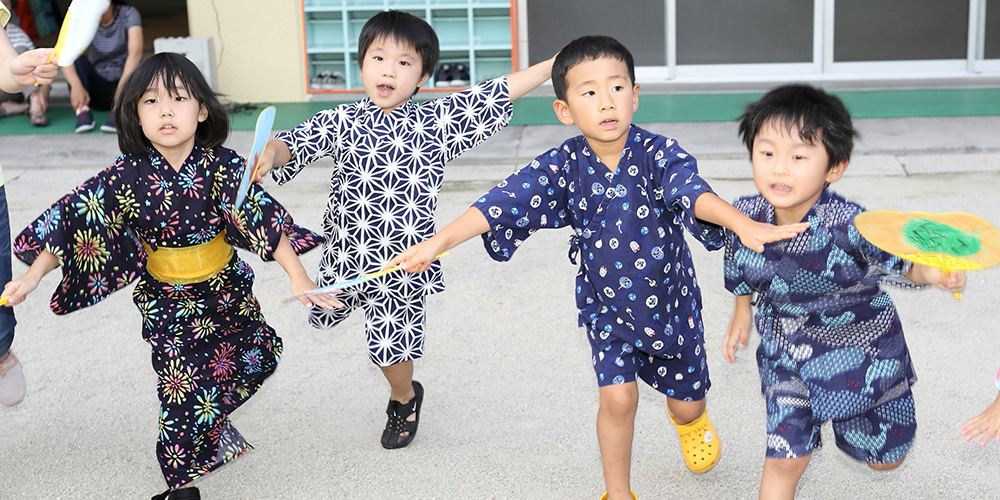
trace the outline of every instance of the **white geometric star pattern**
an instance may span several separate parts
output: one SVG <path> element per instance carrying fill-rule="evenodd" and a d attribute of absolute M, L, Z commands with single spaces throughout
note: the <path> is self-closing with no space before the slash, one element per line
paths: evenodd
<path fill-rule="evenodd" d="M 506 79 L 501 77 L 441 98 L 419 103 L 410 100 L 387 115 L 368 98 L 320 112 L 291 131 L 279 133 L 275 138 L 285 142 L 294 155 L 290 162 L 272 170 L 272 178 L 281 185 L 290 180 L 307 165 L 326 157 L 333 158 L 334 165 L 329 196 L 323 219 L 324 244 L 318 280 L 320 287 L 377 270 L 394 255 L 433 235 L 435 227 L 434 217 L 446 163 L 489 138 L 509 122 L 512 112 Z M 440 265 L 436 261 L 429 271 L 412 276 L 392 273 L 359 286 L 360 291 L 388 290 L 397 297 L 415 297 L 444 290 Z M 313 308 L 310 321 L 317 328 L 330 327 L 338 321 L 322 309 Z"/>

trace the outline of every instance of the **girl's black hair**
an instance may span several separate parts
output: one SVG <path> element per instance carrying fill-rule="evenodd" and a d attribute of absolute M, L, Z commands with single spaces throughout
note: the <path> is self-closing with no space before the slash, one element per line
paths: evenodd
<path fill-rule="evenodd" d="M 593 35 L 580 37 L 567 44 L 556 56 L 551 72 L 552 82 L 557 99 L 565 100 L 568 84 L 566 76 L 570 68 L 582 62 L 595 60 L 604 57 L 620 60 L 626 64 L 631 84 L 635 83 L 634 65 L 633 56 L 625 46 L 610 36 Z"/>
<path fill-rule="evenodd" d="M 123 85 L 116 101 L 114 109 L 119 146 L 122 152 L 128 154 L 146 154 L 151 144 L 142 131 L 138 114 L 138 103 L 147 90 L 153 86 L 163 84 L 172 95 L 177 92 L 178 83 L 185 88 L 189 96 L 195 99 L 206 109 L 208 119 L 198 124 L 195 139 L 196 145 L 206 149 L 211 149 L 222 145 L 229 135 L 229 123 L 227 114 L 219 100 L 218 95 L 211 88 L 198 68 L 184 56 L 176 53 L 163 52 L 152 56 L 140 63 Z"/>
<path fill-rule="evenodd" d="M 779 127 L 785 127 L 790 135 L 797 134 L 799 138 L 811 144 L 821 141 L 829 157 L 828 168 L 850 160 L 853 149 L 854 138 L 860 136 L 853 125 L 849 111 L 840 99 L 815 87 L 799 84 L 790 84 L 773 89 L 758 100 L 746 106 L 744 113 L 740 116 L 739 133 L 742 141 L 746 146 L 752 158 L 754 142 L 762 127 L 769 124 Z"/>
<path fill-rule="evenodd" d="M 415 51 L 420 55 L 422 63 L 422 76 L 428 76 L 432 75 L 440 57 L 439 40 L 434 31 L 426 21 L 409 13 L 396 10 L 381 11 L 369 19 L 362 28 L 359 36 L 357 56 L 359 67 L 363 67 L 365 55 L 369 46 L 377 39 L 388 37 L 396 41 L 412 45 Z"/>

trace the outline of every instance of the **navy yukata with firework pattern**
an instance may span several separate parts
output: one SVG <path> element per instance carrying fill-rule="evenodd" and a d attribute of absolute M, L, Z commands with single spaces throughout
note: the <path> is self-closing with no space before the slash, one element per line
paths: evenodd
<path fill-rule="evenodd" d="M 221 271 L 205 281 L 187 284 L 164 284 L 145 272 L 147 254 L 142 242 L 155 249 L 162 247 L 187 247 L 207 242 L 226 231 L 226 242 L 251 251 L 270 261 L 282 234 L 286 235 L 297 254 L 319 245 L 322 237 L 294 224 L 288 212 L 254 182 L 243 210 L 231 211 L 246 161 L 231 150 L 220 148 L 206 150 L 195 147 L 178 172 L 152 148 L 148 156 L 125 155 L 55 203 L 17 237 L 13 252 L 28 265 L 45 249 L 58 258 L 64 276 L 51 301 L 51 310 L 61 315 L 95 304 L 138 278 L 132 297 L 142 316 L 142 336 L 152 348 L 152 365 L 158 377 L 159 429 L 156 452 L 166 484 L 175 489 L 246 452 L 251 447 L 229 421 L 229 414 L 252 396 L 276 367 L 282 346 L 281 339 L 265 320 L 252 290 L 254 272 L 236 253 Z"/>

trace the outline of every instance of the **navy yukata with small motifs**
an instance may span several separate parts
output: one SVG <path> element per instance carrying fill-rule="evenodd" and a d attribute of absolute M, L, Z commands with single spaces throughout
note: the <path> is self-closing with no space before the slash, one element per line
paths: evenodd
<path fill-rule="evenodd" d="M 803 220 L 811 224 L 809 229 L 791 239 L 766 245 L 762 255 L 743 246 L 735 235 L 728 231 L 724 267 L 726 288 L 738 296 L 757 292 L 755 323 L 762 340 L 757 352 L 763 394 L 767 402 L 768 457 L 791 458 L 806 455 L 819 444 L 819 424 L 832 419 L 838 447 L 859 460 L 877 463 L 895 462 L 905 456 L 916 426 L 910 387 L 916 380 L 898 315 L 889 295 L 878 286 L 882 283 L 916 287 L 903 276 L 912 265 L 877 248 L 859 234 L 852 219 L 865 208 L 825 189 Z M 753 220 L 774 224 L 774 209 L 760 194 L 738 199 L 733 205 Z"/>
<path fill-rule="evenodd" d="M 699 222 L 694 218 L 694 203 L 700 195 L 712 190 L 698 175 L 696 161 L 674 141 L 632 125 L 616 171 L 612 172 L 591 150 L 584 136 L 575 137 L 542 155 L 484 195 L 474 204 L 486 217 L 492 229 L 483 236 L 487 248 L 494 260 L 507 261 L 528 236 L 538 229 L 572 227 L 571 260 L 580 259 L 575 289 L 580 323 L 592 330 L 591 345 L 617 339 L 650 358 L 672 358 L 692 347 L 704 364 L 701 300 L 690 251 L 683 236 L 685 226 L 709 250 L 722 248 L 724 235 L 720 227 Z M 707 371 L 701 385 L 707 386 Z M 667 387 L 656 387 L 666 393 Z"/>

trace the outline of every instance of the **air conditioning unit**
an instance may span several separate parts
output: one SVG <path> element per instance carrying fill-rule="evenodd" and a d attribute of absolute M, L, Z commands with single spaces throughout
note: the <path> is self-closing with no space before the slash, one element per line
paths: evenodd
<path fill-rule="evenodd" d="M 155 38 L 153 42 L 154 53 L 169 52 L 175 52 L 183 55 L 193 62 L 199 69 L 213 90 L 218 91 L 212 42 L 212 38 L 172 37 Z"/>

